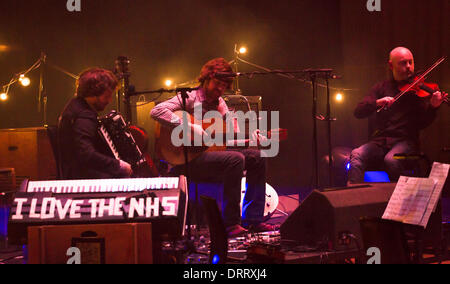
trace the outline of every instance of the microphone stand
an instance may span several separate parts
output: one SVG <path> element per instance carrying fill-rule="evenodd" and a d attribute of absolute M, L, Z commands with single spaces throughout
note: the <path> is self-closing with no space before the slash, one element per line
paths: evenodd
<path fill-rule="evenodd" d="M 235 71 L 234 72 L 238 73 L 238 60 L 239 52 L 237 49 L 237 44 L 235 44 L 234 51 L 235 58 L 233 59 L 234 63 L 233 63 Z M 233 85 L 234 91 L 236 95 L 241 95 L 242 93 L 239 87 L 239 80 L 237 77 Z"/>
<path fill-rule="evenodd" d="M 318 149 L 317 128 L 317 94 L 316 75 L 315 73 L 311 73 L 309 74 L 312 85 L 312 102 L 313 100 L 312 109 L 313 133 L 313 151 L 314 173 L 314 188 L 317 189 L 319 184 L 319 180 L 318 173 L 319 169 L 318 162 Z"/>
<path fill-rule="evenodd" d="M 41 112 L 41 99 L 43 102 L 43 124 L 45 128 L 47 125 L 47 104 L 48 100 L 44 87 L 44 75 L 46 67 L 46 55 L 42 52 L 41 51 L 40 64 L 40 79 L 39 83 L 38 100 L 38 112 Z"/>
<path fill-rule="evenodd" d="M 330 95 L 329 82 L 329 78 L 327 75 L 326 79 L 327 93 L 327 108 L 326 119 L 327 125 L 328 145 L 328 154 L 329 162 L 328 164 L 329 168 L 328 167 L 329 175 L 329 186 L 331 187 L 333 184 L 333 174 L 332 176 L 334 161 L 333 162 L 332 151 L 331 130 L 331 123 L 333 120 L 331 117 L 331 112 Z"/>
<path fill-rule="evenodd" d="M 309 77 L 312 84 L 313 106 L 312 110 L 313 128 L 313 143 L 314 177 L 314 182 L 313 187 L 318 190 L 319 186 L 319 165 L 318 148 L 317 125 L 317 120 L 326 121 L 327 123 L 328 157 L 328 169 L 329 181 L 328 179 L 329 186 L 333 186 L 333 180 L 332 176 L 333 168 L 332 147 L 331 134 L 331 122 L 337 120 L 331 117 L 331 113 L 330 94 L 329 79 L 334 79 L 338 77 L 333 75 L 332 76 L 333 69 L 307 69 L 303 70 Z M 326 117 L 321 116 L 317 116 L 317 79 L 323 79 L 326 81 L 327 103 L 327 108 Z"/>
<path fill-rule="evenodd" d="M 332 186 L 332 171 L 333 167 L 331 133 L 331 122 L 337 120 L 331 117 L 330 90 L 329 79 L 336 79 L 340 77 L 332 74 L 333 70 L 331 69 L 305 69 L 303 70 L 278 70 L 258 71 L 243 73 L 217 73 L 216 78 L 242 77 L 253 78 L 254 75 L 266 75 L 270 74 L 285 75 L 289 78 L 294 79 L 298 79 L 297 77 L 288 75 L 299 74 L 309 77 L 308 78 L 312 86 L 312 95 L 313 103 L 312 108 L 313 130 L 313 153 L 314 175 L 314 182 L 313 187 L 318 190 L 319 186 L 319 165 L 318 148 L 317 125 L 317 120 L 326 121 L 327 123 L 328 152 L 329 166 L 328 170 L 329 174 L 329 185 Z M 317 115 L 317 93 L 318 79 L 323 79 L 326 81 L 327 99 L 327 110 L 326 117 L 320 116 Z"/>
<path fill-rule="evenodd" d="M 180 93 L 182 101 L 182 108 L 185 115 L 187 112 L 187 105 L 186 101 L 189 97 L 188 93 L 199 89 L 201 87 L 196 87 L 192 88 L 186 87 L 188 88 L 163 89 L 163 88 L 155 90 L 145 91 L 131 92 L 127 95 L 131 96 L 129 97 L 133 96 L 145 94 L 161 93 Z M 183 150 L 185 163 L 184 167 L 187 181 L 190 182 L 190 171 L 188 153 L 188 149 L 186 145 L 183 145 Z M 190 242 L 191 236 L 191 225 L 190 218 L 187 218 L 186 223 L 188 227 L 187 235 Z M 187 123 L 189 119 L 185 116 L 183 116 L 183 123 Z M 197 211 L 197 222 L 198 220 L 198 209 Z M 189 195 L 189 189 L 188 192 Z"/>

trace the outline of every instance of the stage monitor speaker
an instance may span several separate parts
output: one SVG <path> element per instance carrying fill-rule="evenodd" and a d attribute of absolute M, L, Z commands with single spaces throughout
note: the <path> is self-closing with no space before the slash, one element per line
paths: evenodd
<path fill-rule="evenodd" d="M 124 224 L 101 224 L 79 225 L 37 226 L 28 227 L 28 264 L 64 264 L 68 262 L 73 255 L 68 253 L 69 248 L 77 247 L 80 251 L 80 255 L 81 264 L 149 264 L 153 263 L 152 244 L 152 223 L 126 223 Z"/>
<path fill-rule="evenodd" d="M 381 217 L 395 188 L 395 184 L 386 183 L 388 184 L 374 184 L 362 185 L 357 187 L 326 191 L 322 192 L 316 190 L 312 192 L 286 220 L 282 225 L 280 229 L 282 239 L 296 241 L 301 244 L 312 246 L 316 246 L 322 244 L 329 248 L 331 244 L 333 249 L 343 249 L 339 242 L 340 236 L 344 233 L 350 233 L 360 239 L 360 231 L 359 218 L 365 216 Z"/>
<path fill-rule="evenodd" d="M 316 190 L 311 193 L 285 221 L 280 227 L 281 238 L 285 240 L 292 240 L 304 245 L 315 247 L 320 246 L 330 249 L 341 250 L 350 248 L 348 242 L 342 242 L 344 234 L 351 234 L 355 236 L 360 245 L 362 243 L 359 219 L 362 217 L 377 217 L 381 218 L 385 210 L 397 183 L 373 183 L 368 184 L 320 192 Z M 431 216 L 426 229 L 421 236 L 425 245 L 430 245 L 437 247 L 442 240 L 442 211 L 441 202 L 439 202 L 436 211 Z"/>

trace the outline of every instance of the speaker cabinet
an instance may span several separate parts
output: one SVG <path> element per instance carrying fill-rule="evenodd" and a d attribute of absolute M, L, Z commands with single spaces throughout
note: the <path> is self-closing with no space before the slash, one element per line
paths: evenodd
<path fill-rule="evenodd" d="M 360 238 L 359 218 L 363 216 L 376 216 L 381 217 L 395 188 L 395 184 L 378 184 L 376 185 L 367 185 L 353 188 L 320 192 L 315 189 L 286 220 L 282 225 L 280 229 L 282 239 L 294 240 L 305 245 L 315 246 L 321 243 L 327 246 L 332 245 L 334 249 L 339 249 L 343 247 L 338 243 L 339 237 L 342 233 L 351 233 Z"/>
<path fill-rule="evenodd" d="M 152 246 L 152 227 L 150 223 L 128 223 L 124 224 L 67 225 L 49 226 L 37 226 L 28 228 L 28 264 L 66 264 L 72 255 L 69 249 L 74 247 L 80 250 L 81 264 L 149 264 L 153 263 Z"/>
<path fill-rule="evenodd" d="M 320 192 L 316 190 L 312 192 L 286 220 L 281 226 L 280 231 L 282 239 L 296 241 L 301 244 L 312 246 L 322 245 L 330 249 L 342 250 L 348 248 L 348 243 L 344 243 L 340 242 L 342 235 L 352 233 L 361 244 L 361 234 L 359 220 L 362 217 L 377 217 L 381 218 L 394 191 L 396 183 L 373 183 L 336 190 L 331 190 Z M 422 239 L 425 245 L 431 245 L 437 247 L 442 240 L 442 208 L 439 201 L 436 212 L 432 214 L 425 231 L 418 226 L 414 226 L 413 234 L 419 231 Z M 406 226 L 408 231 L 410 226 Z"/>
<path fill-rule="evenodd" d="M 46 128 L 40 127 L 38 128 L 1 129 L 0 130 L 0 141 L 3 141 L 0 145 L 0 168 L 14 168 L 17 177 L 26 177 L 35 180 L 52 180 L 56 178 L 56 164 L 50 142 L 48 137 Z"/>
<path fill-rule="evenodd" d="M 262 98 L 259 96 L 253 96 L 231 95 L 224 95 L 223 98 L 231 112 L 236 112 L 240 111 L 245 114 L 250 111 L 254 111 L 256 114 L 256 118 L 259 117 L 259 112 L 262 108 Z M 245 137 L 250 139 L 250 133 L 249 120 L 245 120 L 245 129 L 240 129 L 241 131 L 245 131 Z M 256 122 L 259 123 L 259 121 Z"/>

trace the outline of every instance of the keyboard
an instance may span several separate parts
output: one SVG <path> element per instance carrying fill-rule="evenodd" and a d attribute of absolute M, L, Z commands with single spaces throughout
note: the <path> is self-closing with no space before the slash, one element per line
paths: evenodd
<path fill-rule="evenodd" d="M 184 229 L 188 198 L 186 178 L 183 176 L 166 178 L 140 178 L 118 179 L 38 181 L 25 181 L 20 191 L 15 194 L 11 208 L 9 220 L 9 235 L 16 235 L 16 239 L 25 237 L 28 226 L 108 223 L 149 222 L 160 224 L 160 233 L 166 233 L 170 235 L 184 235 Z"/>

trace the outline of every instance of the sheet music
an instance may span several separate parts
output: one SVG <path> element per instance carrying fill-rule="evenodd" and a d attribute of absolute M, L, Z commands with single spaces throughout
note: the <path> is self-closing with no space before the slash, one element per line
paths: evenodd
<path fill-rule="evenodd" d="M 431 215 L 431 212 L 435 212 L 437 207 L 438 202 L 442 192 L 443 188 L 445 185 L 450 167 L 450 164 L 444 164 L 436 162 L 434 162 L 433 165 L 432 169 L 430 173 L 429 178 L 432 178 L 436 183 L 436 187 L 433 193 L 430 203 L 430 207 L 431 207 L 428 213 Z"/>
<path fill-rule="evenodd" d="M 425 227 L 428 222 L 426 215 L 427 209 L 435 188 L 435 181 L 431 178 L 418 178 L 401 176 L 399 180 L 393 194 L 383 215 L 382 219 L 388 219 L 410 224 L 419 225 Z"/>

